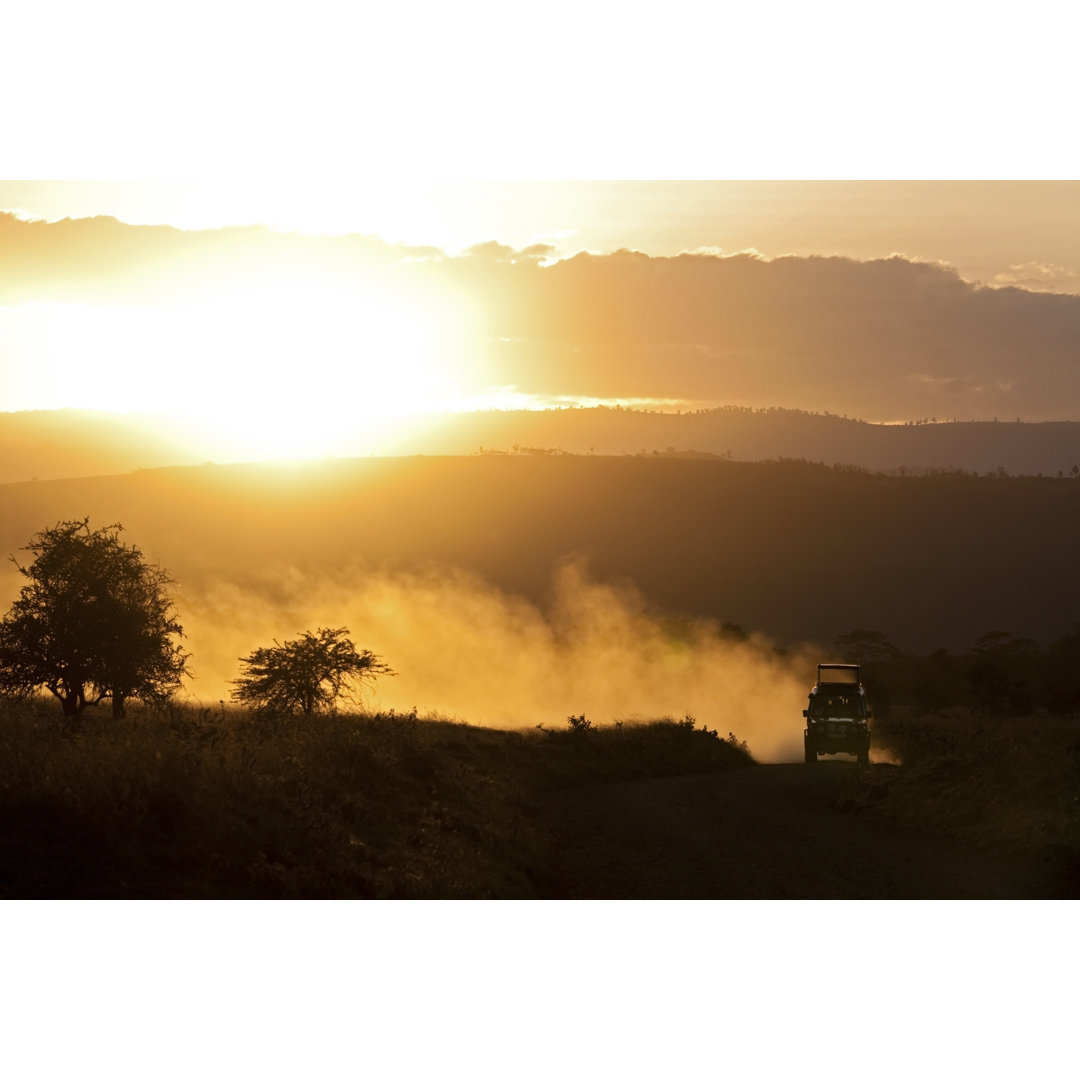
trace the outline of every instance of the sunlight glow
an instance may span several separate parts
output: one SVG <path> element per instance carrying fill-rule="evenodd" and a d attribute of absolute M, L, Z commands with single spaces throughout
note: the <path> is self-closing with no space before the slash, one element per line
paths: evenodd
<path fill-rule="evenodd" d="M 216 339 L 228 345 L 235 362 L 219 365 L 220 350 L 202 350 L 201 358 L 206 367 L 200 380 L 206 391 L 187 403 L 187 413 L 218 423 L 255 454 L 288 456 L 336 452 L 339 442 L 357 428 L 399 413 L 417 410 L 446 390 L 452 379 L 440 350 L 444 335 L 438 311 L 408 304 L 400 298 L 374 289 L 346 297 L 337 290 L 290 285 L 264 287 L 214 299 L 203 314 Z"/>
<path fill-rule="evenodd" d="M 446 412 L 507 411 L 541 411 L 555 409 L 597 408 L 651 410 L 670 412 L 710 406 L 709 402 L 672 398 L 634 397 L 605 398 L 579 395 L 541 395 L 524 392 L 513 386 L 495 386 L 473 395 L 446 399 L 437 411 Z"/>
<path fill-rule="evenodd" d="M 18 408 L 74 407 L 117 412 L 141 411 L 175 415 L 208 430 L 228 457 L 283 458 L 342 453 L 359 433 L 371 435 L 402 414 L 439 410 L 449 400 L 475 389 L 459 356 L 464 314 L 444 296 L 408 296 L 374 280 L 335 280 L 325 275 L 266 272 L 171 303 L 141 305 L 35 302 L 9 310 L 2 335 L 5 341 L 38 358 L 32 369 L 20 371 L 3 390 Z"/>

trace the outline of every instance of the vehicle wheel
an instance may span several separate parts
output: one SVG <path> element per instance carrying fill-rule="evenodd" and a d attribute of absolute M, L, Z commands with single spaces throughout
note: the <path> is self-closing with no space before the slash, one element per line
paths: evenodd
<path fill-rule="evenodd" d="M 817 763 L 817 753 L 809 744 L 805 744 L 804 749 L 805 763 Z"/>
<path fill-rule="evenodd" d="M 857 758 L 858 765 L 861 767 L 867 767 L 869 764 L 869 746 L 867 745 L 862 748 L 858 751 Z"/>

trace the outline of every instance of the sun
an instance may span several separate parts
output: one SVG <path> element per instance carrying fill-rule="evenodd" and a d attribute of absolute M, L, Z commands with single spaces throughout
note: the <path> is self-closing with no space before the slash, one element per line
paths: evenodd
<path fill-rule="evenodd" d="M 43 364 L 36 374 L 45 393 L 82 408 L 163 414 L 199 428 L 222 459 L 296 458 L 348 453 L 385 430 L 404 414 L 433 411 L 468 391 L 468 371 L 462 347 L 464 308 L 436 292 L 412 292 L 376 277 L 336 276 L 309 268 L 303 273 L 291 269 L 260 271 L 196 292 L 143 304 L 45 304 L 35 313 L 47 328 Z"/>
<path fill-rule="evenodd" d="M 222 434 L 255 457 L 293 457 L 344 452 L 365 430 L 385 426 L 394 416 L 436 408 L 438 400 L 455 392 L 459 373 L 455 371 L 453 319 L 445 306 L 427 298 L 414 298 L 372 281 L 360 287 L 323 281 L 273 279 L 218 295 L 200 309 L 200 340 L 195 349 L 200 392 L 186 403 L 186 413 L 218 425 Z"/>

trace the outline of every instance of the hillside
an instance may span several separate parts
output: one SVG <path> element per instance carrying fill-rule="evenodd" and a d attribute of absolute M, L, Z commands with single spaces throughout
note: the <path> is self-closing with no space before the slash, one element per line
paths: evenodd
<path fill-rule="evenodd" d="M 654 609 L 727 621 L 787 643 L 830 641 L 853 628 L 875 628 L 909 649 L 968 648 L 978 635 L 996 628 L 1046 641 L 1069 631 L 1080 616 L 1080 567 L 1074 545 L 1080 530 L 1080 483 L 1070 479 L 884 476 L 797 463 L 748 463 L 660 458 L 483 455 L 478 457 L 364 459 L 299 466 L 213 466 L 140 471 L 126 476 L 0 485 L 0 552 L 15 552 L 36 531 L 61 519 L 90 515 L 96 524 L 121 521 L 131 539 L 173 572 L 189 601 L 198 598 L 209 616 L 240 621 L 276 604 L 296 609 L 309 587 L 330 600 L 380 572 L 457 567 L 510 594 L 549 604 L 554 570 L 568 559 L 582 559 L 595 581 L 632 583 Z M 425 617 L 439 622 L 437 593 L 427 581 Z M 14 595 L 15 577 L 10 565 L 0 579 Z M 283 632 L 295 632 L 291 615 Z"/>
<path fill-rule="evenodd" d="M 1080 423 L 921 422 L 908 424 L 874 424 L 845 417 L 783 409 L 723 408 L 680 413 L 603 408 L 501 413 L 450 414 L 429 432 L 421 432 L 409 441 L 409 450 L 430 453 L 470 453 L 480 448 L 508 451 L 515 447 L 583 454 L 705 453 L 743 461 L 797 458 L 828 464 L 852 464 L 874 471 L 909 473 L 942 470 L 1055 476 L 1069 473 L 1080 461 Z"/>
<path fill-rule="evenodd" d="M 214 709 L 137 709 L 120 721 L 92 714 L 70 728 L 59 724 L 51 705 L 0 706 L 0 898 L 439 899 L 1077 898 L 1080 884 L 1075 727 L 1031 717 L 959 730 L 940 716 L 885 733 L 905 748 L 905 765 L 757 765 L 737 738 L 672 719 L 577 729 L 558 723 L 539 731 L 503 731 L 410 714 L 341 713 L 307 722 Z"/>
<path fill-rule="evenodd" d="M 65 731 L 46 706 L 0 704 L 0 899 L 25 898 L 339 898 L 535 898 L 549 859 L 550 840 L 538 803 L 547 793 L 565 788 L 653 777 L 741 770 L 753 765 L 745 747 L 691 724 L 666 720 L 586 731 L 504 732 L 410 714 L 337 714 L 306 724 L 236 712 L 187 709 L 141 710 L 119 722 L 102 723 L 97 713 Z"/>
<path fill-rule="evenodd" d="M 462 455 L 480 452 L 551 452 L 606 455 L 651 454 L 710 455 L 744 461 L 796 458 L 828 464 L 852 464 L 874 471 L 910 473 L 937 470 L 961 470 L 983 474 L 1067 476 L 1080 464 L 1080 422 L 928 422 L 888 425 L 795 410 L 723 408 L 677 413 L 600 407 L 530 411 L 496 411 L 401 418 L 390 432 L 377 433 L 360 427 L 337 453 L 348 456 L 401 454 Z M 238 450 L 205 430 L 155 416 L 111 414 L 67 410 L 56 412 L 0 413 L 0 482 L 122 473 L 136 469 L 236 460 Z"/>
<path fill-rule="evenodd" d="M 135 469 L 194 464 L 207 459 L 184 447 L 180 434 L 168 435 L 153 417 L 74 410 L 0 412 L 0 484 L 16 481 L 127 473 Z"/>

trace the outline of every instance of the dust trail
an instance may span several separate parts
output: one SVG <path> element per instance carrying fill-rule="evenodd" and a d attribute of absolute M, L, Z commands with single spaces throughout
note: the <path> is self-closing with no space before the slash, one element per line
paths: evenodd
<path fill-rule="evenodd" d="M 870 761 L 875 764 L 902 765 L 902 759 L 900 755 L 891 749 L 887 747 L 872 744 L 870 751 Z"/>
<path fill-rule="evenodd" d="M 203 703 L 226 699 L 239 667 L 237 658 L 255 648 L 318 626 L 348 626 L 357 645 L 380 654 L 399 674 L 379 681 L 368 702 L 372 706 L 433 713 L 499 727 L 565 727 L 566 716 L 584 714 L 596 724 L 625 719 L 691 715 L 701 724 L 746 741 L 759 761 L 801 760 L 802 707 L 812 678 L 813 658 L 779 654 L 764 638 L 734 639 L 713 620 L 668 618 L 651 611 L 636 590 L 592 581 L 582 563 L 572 561 L 554 571 L 551 602 L 545 610 L 463 571 L 446 568 L 371 574 L 359 568 L 338 578 L 316 578 L 291 567 L 266 571 L 266 583 L 188 582 L 178 599 L 197 678 L 190 690 Z"/>

